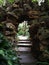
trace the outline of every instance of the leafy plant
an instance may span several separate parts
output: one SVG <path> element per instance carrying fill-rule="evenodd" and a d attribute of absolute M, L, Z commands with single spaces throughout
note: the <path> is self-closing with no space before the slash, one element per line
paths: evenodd
<path fill-rule="evenodd" d="M 4 35 L 0 33 L 0 64 L 3 65 L 20 65 L 19 60 L 15 51 L 13 49 L 12 51 L 12 46 L 10 42 L 8 41 Z"/>
<path fill-rule="evenodd" d="M 15 0 L 4 0 L 0 0 L 0 5 L 2 6 L 3 5 L 4 7 L 7 2 L 8 1 L 8 3 L 12 4 L 12 2 L 13 4 Z"/>
<path fill-rule="evenodd" d="M 37 62 L 38 65 L 49 65 L 49 63 L 47 62 Z"/>
<path fill-rule="evenodd" d="M 29 31 L 28 33 L 29 29 L 29 26 L 26 21 L 24 24 L 24 22 L 20 24 L 19 23 L 18 30 L 18 35 L 30 36 L 29 35 Z"/>
<path fill-rule="evenodd" d="M 12 4 L 13 2 L 14 4 L 14 0 L 8 0 L 8 2 Z"/>

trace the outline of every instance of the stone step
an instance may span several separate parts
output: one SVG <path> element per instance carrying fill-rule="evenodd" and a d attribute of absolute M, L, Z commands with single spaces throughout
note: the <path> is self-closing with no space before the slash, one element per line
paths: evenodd
<path fill-rule="evenodd" d="M 15 50 L 19 52 L 30 52 L 31 51 L 31 47 L 16 47 Z"/>
<path fill-rule="evenodd" d="M 20 40 L 17 42 L 17 46 L 20 47 L 31 47 L 32 46 L 32 42 L 31 44 L 30 40 Z"/>
<path fill-rule="evenodd" d="M 18 46 L 16 51 L 18 52 L 18 57 L 20 58 L 19 62 L 20 60 L 21 65 L 35 65 L 36 61 L 37 61 L 33 56 L 31 52 L 31 48 L 32 44 L 29 40 L 19 40 L 17 44 L 17 46 Z"/>
<path fill-rule="evenodd" d="M 33 56 L 31 53 L 25 54 L 27 53 L 19 53 L 18 57 L 21 58 L 20 61 L 20 62 L 22 65 L 29 64 L 30 65 L 31 64 L 32 65 L 37 61 Z"/>
<path fill-rule="evenodd" d="M 22 40 L 18 41 L 18 43 L 30 43 L 30 41 L 26 40 Z"/>
<path fill-rule="evenodd" d="M 23 39 L 19 39 L 19 41 L 30 41 L 31 39 L 32 38 L 25 39 L 24 37 Z M 22 37 L 21 36 L 21 38 L 22 38 Z"/>
<path fill-rule="evenodd" d="M 33 45 L 30 43 L 31 44 L 27 43 L 17 43 L 17 46 L 20 47 L 31 47 Z"/>

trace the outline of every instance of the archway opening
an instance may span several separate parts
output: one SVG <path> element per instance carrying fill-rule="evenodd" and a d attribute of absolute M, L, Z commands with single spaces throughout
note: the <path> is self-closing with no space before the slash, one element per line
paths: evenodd
<path fill-rule="evenodd" d="M 28 21 L 24 21 L 18 25 L 18 27 L 17 38 L 21 40 L 26 40 L 30 38 L 29 29 Z"/>

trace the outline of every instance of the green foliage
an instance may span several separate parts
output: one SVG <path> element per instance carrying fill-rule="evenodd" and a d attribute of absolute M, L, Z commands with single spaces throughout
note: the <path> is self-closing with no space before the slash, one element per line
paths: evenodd
<path fill-rule="evenodd" d="M 9 42 L 0 32 L 0 49 L 9 49 L 7 48 L 11 47 L 11 43 L 9 43 Z"/>
<path fill-rule="evenodd" d="M 47 62 L 37 62 L 38 65 L 49 65 L 49 63 Z"/>
<path fill-rule="evenodd" d="M 0 5 L 3 5 L 4 1 L 5 0 L 0 0 Z"/>
<path fill-rule="evenodd" d="M 9 1 L 7 2 L 11 4 L 14 3 L 15 0 L 0 0 L 0 5 L 3 6 L 4 4 L 4 7 L 7 1 Z"/>
<path fill-rule="evenodd" d="M 36 0 L 32 0 L 32 2 L 39 2 Z"/>
<path fill-rule="evenodd" d="M 14 4 L 14 0 L 8 0 L 8 2 L 12 4 L 13 2 Z"/>
<path fill-rule="evenodd" d="M 18 29 L 18 35 L 20 35 L 29 36 L 29 32 L 27 31 L 29 31 L 29 27 L 28 24 L 23 22 L 24 23 L 19 24 Z"/>
<path fill-rule="evenodd" d="M 49 0 L 48 1 L 48 6 L 49 4 Z"/>
<path fill-rule="evenodd" d="M 19 62 L 19 60 L 15 51 L 13 49 L 12 51 L 12 46 L 10 42 L 7 40 L 5 36 L 0 33 L 0 64 L 3 65 L 20 65 Z"/>
<path fill-rule="evenodd" d="M 19 35 L 23 35 L 24 33 L 21 29 L 18 33 Z"/>

